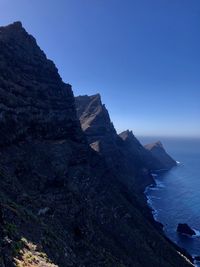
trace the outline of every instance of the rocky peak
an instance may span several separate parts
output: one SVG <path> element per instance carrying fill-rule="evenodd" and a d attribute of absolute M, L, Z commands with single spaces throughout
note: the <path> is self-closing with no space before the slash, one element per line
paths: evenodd
<path fill-rule="evenodd" d="M 180 266 L 185 267 L 190 266 L 160 234 L 151 223 L 138 200 L 139 196 L 132 193 L 115 178 L 119 176 L 126 181 L 128 168 L 133 164 L 133 157 L 130 158 L 130 164 L 124 160 L 125 147 L 123 140 L 117 135 L 111 122 L 107 110 L 101 103 L 100 96 L 84 97 L 84 103 L 81 114 L 82 122 L 86 123 L 85 131 L 89 140 L 100 140 L 106 161 L 111 164 L 106 165 L 102 157 L 88 147 L 77 118 L 71 86 L 63 83 L 53 62 L 47 59 L 45 55 L 37 45 L 35 39 L 24 30 L 18 22 L 7 27 L 1 27 L 0 34 L 0 155 L 0 266 L 57 266 L 61 267 L 70 266 L 134 266 L 143 267 L 152 266 L 159 267 Z"/>
<path fill-rule="evenodd" d="M 160 142 L 162 141 L 158 141 L 150 144 L 145 145 L 145 147 L 149 150 L 151 150 L 159 148 L 164 149 L 164 147 L 162 143 Z"/>
<path fill-rule="evenodd" d="M 95 94 L 97 95 L 87 96 L 88 95 L 83 96 L 79 96 L 75 98 L 76 105 L 78 118 L 80 119 L 81 124 L 82 128 L 85 132 L 90 138 L 89 142 L 91 143 L 95 141 L 95 135 L 98 139 L 101 135 L 101 137 L 106 136 L 108 137 L 109 135 L 116 134 L 116 132 L 112 123 L 108 112 L 104 104 L 102 104 L 101 98 L 99 94 Z"/>
<path fill-rule="evenodd" d="M 92 96 L 80 96 L 76 98 L 76 102 L 77 112 L 81 122 L 82 128 L 86 134 L 89 143 L 91 147 L 105 157 L 107 163 L 109 168 L 115 173 L 118 179 L 130 187 L 137 184 L 141 184 L 141 187 L 145 186 L 146 183 L 150 183 L 153 181 L 148 177 L 142 177 L 143 182 L 141 179 L 141 173 L 143 175 L 143 169 L 147 167 L 142 157 L 144 151 L 147 155 L 148 153 L 146 149 L 145 149 L 135 137 L 132 132 L 128 130 L 118 135 L 113 125 L 110 120 L 109 114 L 107 110 L 101 101 L 100 94 Z M 137 182 L 136 181 L 136 177 L 140 177 Z"/>
<path fill-rule="evenodd" d="M 6 29 L 7 31 L 9 28 L 10 32 L 11 30 L 17 32 L 15 31 L 22 30 L 24 31 L 24 29 L 22 25 L 21 21 L 15 21 L 17 22 L 13 22 L 13 23 L 6 26 L 1 26 L 0 29 L 2 31 Z"/>
<path fill-rule="evenodd" d="M 8 26 L 0 28 L 0 48 L 1 52 L 0 59 L 0 70 L 1 74 L 0 81 L 0 107 L 1 109 L 0 124 L 1 129 L 0 134 L 0 145 L 5 145 L 30 137 L 38 138 L 55 139 L 76 138 L 81 135 L 80 127 L 76 115 L 72 90 L 70 85 L 63 83 L 53 62 L 47 58 L 43 51 L 38 46 L 35 39 L 25 31 L 20 22 L 17 22 Z M 12 124 L 12 132 L 9 131 Z"/>
<path fill-rule="evenodd" d="M 132 138 L 134 136 L 132 131 L 128 130 L 124 131 L 123 132 L 119 134 L 122 139 L 125 140 L 128 138 Z"/>
<path fill-rule="evenodd" d="M 164 169 L 168 169 L 172 168 L 172 167 L 177 165 L 175 160 L 170 156 L 168 154 L 165 150 L 163 144 L 159 141 L 156 142 L 151 144 L 149 144 L 145 145 L 145 148 L 152 153 L 153 156 L 162 164 L 162 168 Z"/>
<path fill-rule="evenodd" d="M 138 140 L 134 135 L 132 131 L 128 130 L 125 131 L 119 134 L 120 138 L 122 138 L 123 141 L 129 144 L 139 146 L 137 147 L 141 147 L 142 146 Z"/>
<path fill-rule="evenodd" d="M 54 64 L 51 60 L 47 60 L 46 56 L 42 50 L 39 47 L 34 37 L 26 32 L 26 31 L 22 26 L 21 22 L 16 22 L 7 26 L 0 27 L 0 43 L 2 51 L 1 56 L 2 57 L 4 56 L 5 59 L 11 59 L 11 64 L 14 59 L 16 65 L 14 69 L 20 71 L 19 66 L 23 67 L 23 64 L 25 64 L 24 69 L 29 65 L 33 64 L 32 68 L 33 67 L 41 68 L 42 73 L 46 70 L 45 74 L 50 74 L 50 73 L 46 73 L 51 71 L 51 75 L 48 79 L 52 77 L 58 79 L 56 80 L 61 80 L 57 70 Z M 3 52 L 4 50 L 4 44 L 6 47 L 7 52 L 5 56 Z M 30 71 L 30 69 L 26 68 L 26 72 Z"/>

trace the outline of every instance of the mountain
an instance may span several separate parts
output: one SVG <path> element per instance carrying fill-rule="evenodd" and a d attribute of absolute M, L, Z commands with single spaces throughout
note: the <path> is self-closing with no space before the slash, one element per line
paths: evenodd
<path fill-rule="evenodd" d="M 125 184 L 129 183 L 129 186 L 139 187 L 142 191 L 149 184 L 154 182 L 149 172 L 166 168 L 166 158 L 157 156 L 149 150 L 144 147 L 133 134 L 132 131 L 127 130 L 118 135 L 111 120 L 108 112 L 104 104 L 102 104 L 101 97 L 99 94 L 90 96 L 79 96 L 75 98 L 77 113 L 79 119 L 83 130 L 91 147 L 100 154 L 104 156 L 109 167 L 115 173 L 119 180 Z M 175 165 L 168 162 L 168 169 Z"/>
<path fill-rule="evenodd" d="M 101 98 L 99 94 L 95 95 L 89 96 L 79 96 L 75 98 L 75 101 L 77 109 L 77 114 L 81 124 L 83 130 L 91 147 L 101 155 L 104 157 L 111 171 L 115 173 L 118 178 L 123 182 L 133 181 L 135 177 L 143 172 L 146 174 L 146 170 L 144 170 L 144 165 L 141 158 L 139 156 L 139 151 L 141 147 L 146 151 L 140 144 L 139 141 L 136 141 L 136 148 L 134 151 L 135 155 L 132 155 L 131 158 L 132 163 L 130 165 L 129 158 L 129 152 L 127 148 L 126 144 L 121 136 L 117 134 L 117 133 L 112 122 L 111 122 L 109 114 L 106 108 L 102 103 Z"/>
<path fill-rule="evenodd" d="M 179 249 L 167 240 L 145 213 L 151 213 L 148 209 L 142 210 L 138 193 L 130 191 L 127 186 L 118 179 L 115 171 L 110 167 L 103 151 L 114 153 L 111 139 L 107 141 L 106 145 L 95 150 L 88 145 L 88 132 L 95 143 L 94 133 L 102 139 L 111 138 L 115 130 L 109 120 L 104 128 L 102 121 L 107 113 L 104 106 L 99 107 L 98 116 L 85 124 L 87 135 L 83 132 L 76 114 L 75 101 L 71 87 L 63 82 L 53 62 L 48 59 L 38 46 L 35 39 L 25 31 L 20 21 L 5 27 L 0 27 L 0 121 L 0 227 L 0 266 L 5 267 L 21 266 L 56 267 L 75 266 L 79 267 L 108 266 L 162 267 L 193 266 L 181 254 Z M 125 148 L 123 140 L 116 134 L 117 147 L 121 146 Z M 97 120 L 100 127 L 93 130 L 89 127 Z M 123 174 L 119 171 L 121 179 Z"/>
<path fill-rule="evenodd" d="M 161 142 L 159 141 L 156 142 L 151 144 L 149 144 L 145 145 L 145 148 L 150 151 L 155 158 L 162 163 L 162 168 L 160 169 L 164 169 L 168 170 L 173 167 L 177 165 L 176 161 L 170 156 L 168 155 L 163 146 Z"/>
<path fill-rule="evenodd" d="M 135 157 L 140 157 L 143 162 L 143 163 L 148 169 L 155 170 L 167 169 L 168 170 L 177 165 L 175 160 L 167 154 L 167 153 L 164 148 L 164 147 L 160 141 L 157 142 L 152 144 L 148 144 L 144 146 L 143 146 L 133 134 L 132 131 L 127 130 L 119 134 L 119 136 L 123 139 L 126 144 L 126 149 L 132 151 L 130 152 L 135 153 Z"/>
<path fill-rule="evenodd" d="M 82 203 L 82 197 L 75 185 L 79 179 L 86 179 L 88 166 L 89 148 L 76 115 L 73 93 L 70 85 L 63 83 L 53 62 L 47 59 L 45 55 L 38 46 L 35 39 L 24 30 L 20 21 L 8 26 L 0 28 L 0 96 L 1 102 L 0 131 L 0 173 L 1 177 L 0 186 L 1 219 L 2 223 L 0 231 L 1 241 L 1 266 L 13 266 L 13 258 L 17 257 L 16 261 L 20 261 L 19 253 L 22 248 L 24 256 L 32 250 L 32 258 L 37 253 L 44 253 L 63 266 L 72 262 L 73 253 L 69 245 L 74 235 L 69 236 L 68 231 L 73 231 L 81 218 L 80 212 L 85 209 L 77 203 Z M 60 247 L 59 251 L 55 252 L 55 246 Z M 64 259 L 67 252 L 70 259 Z M 62 243 L 68 239 L 68 244 Z M 73 221 L 76 216 L 77 222 Z"/>
<path fill-rule="evenodd" d="M 110 153 L 110 149 L 112 150 L 115 143 L 119 138 L 113 125 L 110 119 L 110 117 L 105 105 L 102 104 L 100 95 L 98 94 L 91 96 L 84 95 L 86 96 L 80 96 L 75 98 L 77 111 L 77 115 L 80 121 L 82 128 L 85 133 L 90 144 L 92 148 L 101 154 L 104 154 L 106 149 Z M 113 139 L 114 136 L 114 141 Z"/>
<path fill-rule="evenodd" d="M 162 162 L 153 156 L 151 152 L 144 148 L 144 147 L 135 136 L 134 136 L 132 131 L 127 130 L 119 134 L 120 138 L 123 140 L 124 144 L 124 150 L 126 151 L 125 156 L 128 161 L 129 170 L 130 169 L 134 161 L 140 162 L 140 166 L 144 169 L 148 170 L 148 173 L 150 173 L 154 170 L 163 169 L 164 166 Z M 139 175 L 135 178 L 137 178 L 136 186 L 140 188 L 143 192 L 145 187 L 153 182 L 151 178 L 149 175 L 144 179 L 141 180 L 141 175 Z"/>

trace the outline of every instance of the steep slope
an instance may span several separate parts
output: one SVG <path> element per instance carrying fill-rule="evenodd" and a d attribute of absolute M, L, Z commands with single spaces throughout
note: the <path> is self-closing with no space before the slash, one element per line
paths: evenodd
<path fill-rule="evenodd" d="M 128 188 L 127 195 L 131 194 L 132 200 L 134 197 L 134 205 L 140 212 L 145 217 L 144 221 L 148 220 L 152 222 L 152 219 L 145 203 L 144 205 L 143 191 L 146 186 L 154 182 L 150 174 L 152 170 L 164 169 L 166 163 L 155 157 L 151 152 L 144 148 L 141 144 L 135 137 L 132 132 L 128 130 L 118 135 L 110 119 L 108 111 L 102 103 L 100 94 L 89 96 L 85 95 L 83 96 L 79 96 L 75 98 L 77 113 L 80 120 L 83 131 L 85 132 L 89 143 L 92 148 L 105 158 L 106 162 L 111 173 L 115 175 L 116 179 Z"/>
<path fill-rule="evenodd" d="M 110 119 L 108 111 L 102 103 L 100 95 L 87 96 L 79 96 L 75 98 L 76 100 L 77 114 L 80 120 L 82 128 L 86 135 L 89 143 L 92 148 L 100 154 L 104 156 L 109 167 L 118 177 L 123 183 L 139 187 L 143 190 L 146 185 L 153 182 L 150 172 L 151 170 L 164 169 L 166 168 L 166 161 L 163 157 L 161 158 L 156 157 L 148 150 L 143 147 L 131 131 L 127 130 L 118 135 Z"/>
<path fill-rule="evenodd" d="M 102 103 L 101 98 L 99 94 L 91 96 L 80 96 L 75 98 L 76 105 L 77 109 L 77 114 L 80 120 L 82 128 L 86 135 L 89 143 L 92 148 L 100 154 L 104 156 L 108 166 L 110 170 L 118 176 L 118 179 L 125 184 L 129 183 L 130 187 L 133 183 L 135 178 L 138 176 L 142 177 L 148 176 L 148 181 L 150 177 L 146 169 L 145 170 L 142 158 L 138 156 L 138 152 L 135 152 L 135 155 L 131 155 L 127 149 L 126 145 L 122 138 L 118 135 L 110 119 L 108 111 Z M 140 150 L 141 146 L 138 141 L 136 147 Z"/>
<path fill-rule="evenodd" d="M 101 154 L 105 154 L 107 152 L 108 156 L 110 154 L 112 149 L 115 144 L 119 139 L 112 123 L 110 119 L 109 114 L 104 104 L 102 104 L 100 94 L 90 96 L 80 96 L 75 98 L 78 118 L 80 119 L 81 125 L 83 130 L 87 136 L 87 138 L 92 148 Z"/>
<path fill-rule="evenodd" d="M 126 148 L 133 157 L 140 158 L 144 165 L 145 166 L 149 169 L 153 171 L 158 170 L 168 170 L 175 166 L 176 166 L 176 161 L 174 160 L 168 155 L 160 141 L 157 142 L 153 144 L 150 144 L 143 146 L 133 134 L 132 131 L 127 130 L 119 134 L 119 135 L 123 140 L 125 142 Z"/>
<path fill-rule="evenodd" d="M 74 104 L 74 99 L 71 86 L 63 83 L 53 62 L 47 59 L 45 55 L 37 45 L 35 39 L 23 29 L 21 23 L 17 22 L 9 26 L 0 28 L 0 97 L 1 101 L 0 132 L 0 167 L 1 209 L 3 229 L 1 229 L 2 242 L 1 246 L 2 266 L 12 266 L 13 258 L 24 242 L 24 248 L 32 243 L 45 248 L 46 252 L 55 259 L 64 254 L 68 247 L 63 245 L 59 252 L 54 253 L 54 248 L 45 246 L 46 242 L 52 242 L 56 245 L 61 246 L 59 238 L 68 238 L 66 230 L 60 231 L 67 226 L 72 228 L 74 216 L 80 217 L 78 204 L 82 196 L 74 191 L 72 184 L 86 173 L 88 152 L 88 147 L 76 116 Z M 62 226 L 63 217 L 69 218 L 67 224 Z M 49 237 L 53 231 L 56 238 Z M 60 261 L 66 263 L 62 256 Z M 43 215 L 48 212 L 48 217 Z M 68 205 L 64 204 L 68 201 Z M 29 240 L 26 242 L 21 240 Z"/>
<path fill-rule="evenodd" d="M 128 162 L 128 166 L 132 166 L 133 162 L 137 160 L 143 167 L 151 172 L 152 170 L 163 169 L 164 166 L 161 161 L 154 157 L 151 152 L 144 148 L 144 147 L 133 134 L 132 131 L 127 130 L 119 134 L 119 135 L 122 139 L 124 142 L 124 150 L 126 151 L 125 155 L 126 159 Z M 146 179 L 142 179 L 142 181 L 140 176 L 137 177 L 137 180 L 136 185 L 143 190 L 146 186 L 153 182 L 151 178 L 148 179 L 149 176 L 146 176 Z"/>
<path fill-rule="evenodd" d="M 145 145 L 145 148 L 150 151 L 155 158 L 162 163 L 162 168 L 160 169 L 167 169 L 167 170 L 177 165 L 175 160 L 170 156 L 168 155 L 163 146 L 161 142 L 159 140 L 158 142 L 151 144 L 149 144 Z"/>
<path fill-rule="evenodd" d="M 75 266 L 80 267 L 109 266 L 162 267 L 192 266 L 176 250 L 155 228 L 144 216 L 134 194 L 130 193 L 117 179 L 114 172 L 109 168 L 103 157 L 89 147 L 76 116 L 73 94 L 70 85 L 63 83 L 54 65 L 37 46 L 35 39 L 23 29 L 21 23 L 17 22 L 9 26 L 0 28 L 0 97 L 1 101 L 0 118 L 0 177 L 0 266 L 5 267 L 19 266 L 60 267 Z"/>

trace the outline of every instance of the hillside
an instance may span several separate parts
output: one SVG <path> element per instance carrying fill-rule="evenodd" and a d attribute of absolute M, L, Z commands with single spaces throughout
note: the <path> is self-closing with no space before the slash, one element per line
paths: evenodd
<path fill-rule="evenodd" d="M 88 267 L 100 266 L 169 267 L 187 267 L 192 266 L 157 229 L 153 223 L 145 216 L 138 199 L 136 191 L 131 193 L 125 184 L 119 180 L 104 155 L 94 150 L 88 145 L 87 136 L 81 129 L 79 121 L 76 115 L 75 102 L 71 86 L 63 82 L 53 62 L 48 59 L 38 46 L 35 39 L 25 31 L 20 22 L 0 28 L 0 97 L 1 101 L 0 120 L 0 177 L 0 267 L 29 267 L 33 266 L 44 267 L 65 267 L 69 266 Z M 100 131 L 95 129 L 97 135 L 107 130 L 105 128 Z M 109 130 L 115 132 L 108 120 Z M 122 139 L 116 135 L 116 139 L 123 143 Z"/>

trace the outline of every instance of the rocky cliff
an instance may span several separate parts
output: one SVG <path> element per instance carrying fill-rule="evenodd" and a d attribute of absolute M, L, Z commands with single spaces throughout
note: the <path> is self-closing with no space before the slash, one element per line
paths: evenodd
<path fill-rule="evenodd" d="M 162 169 L 164 166 L 161 161 L 154 157 L 151 152 L 144 148 L 144 147 L 133 134 L 132 131 L 127 130 L 119 134 L 119 135 L 122 139 L 124 143 L 124 150 L 126 151 L 125 155 L 126 159 L 128 162 L 128 166 L 132 166 L 133 162 L 137 162 L 137 166 L 140 165 L 143 170 L 147 170 L 148 174 L 155 170 Z M 150 184 L 153 183 L 151 176 L 152 175 L 147 175 L 142 179 L 141 180 L 141 175 L 136 176 L 136 186 L 142 189 L 143 191 L 145 187 Z"/>
<path fill-rule="evenodd" d="M 74 266 L 83 267 L 103 266 L 168 267 L 179 266 L 186 267 L 191 265 L 163 236 L 144 215 L 136 194 L 131 193 L 117 178 L 113 168 L 109 167 L 108 162 L 103 153 L 99 153 L 90 148 L 77 118 L 71 86 L 62 81 L 55 66 L 39 48 L 34 38 L 23 29 L 22 24 L 18 22 L 8 26 L 0 28 L 0 134 L 0 238 L 0 266 L 5 267 L 19 266 L 58 267 Z M 100 123 L 107 112 L 103 106 L 96 119 L 88 120 L 85 126 L 86 132 L 102 136 L 109 136 L 115 132 L 114 127 L 107 121 L 109 128 L 101 127 L 93 131 L 90 127 L 97 118 Z M 123 145 L 123 140 L 116 135 L 116 141 Z M 106 145 L 110 148 L 112 140 Z M 92 144 L 97 140 L 92 137 Z M 96 151 L 102 151 L 100 147 Z"/>
<path fill-rule="evenodd" d="M 95 95 L 89 96 L 80 96 L 75 98 L 76 105 L 77 109 L 77 114 L 80 120 L 82 128 L 86 135 L 89 143 L 92 148 L 105 158 L 107 164 L 110 170 L 115 173 L 118 178 L 121 182 L 127 184 L 128 182 L 130 186 L 133 184 L 137 176 L 148 176 L 148 172 L 143 163 L 139 153 L 140 148 L 142 147 L 138 141 L 131 155 L 122 137 L 118 135 L 111 120 L 108 112 L 106 108 L 102 103 L 101 98 L 99 94 Z"/>
<path fill-rule="evenodd" d="M 170 156 L 168 154 L 165 150 L 161 142 L 159 140 L 158 142 L 150 144 L 145 145 L 145 148 L 150 151 L 155 158 L 161 163 L 161 169 L 168 170 L 173 167 L 177 165 L 176 161 Z"/>
<path fill-rule="evenodd" d="M 36 246 L 41 247 L 38 253 L 43 250 L 52 255 L 55 260 L 62 256 L 59 261 L 62 265 L 67 264 L 68 260 L 63 255 L 68 252 L 70 262 L 71 255 L 68 251 L 69 247 L 61 245 L 61 240 L 68 239 L 66 227 L 73 229 L 76 225 L 73 218 L 81 221 L 79 213 L 82 207 L 76 203 L 81 202 L 81 195 L 75 185 L 77 180 L 87 176 L 89 149 L 76 116 L 73 93 L 70 85 L 63 83 L 53 62 L 47 59 L 45 55 L 37 45 L 36 40 L 23 29 L 21 23 L 17 22 L 9 26 L 0 28 L 0 97 L 1 101 L 0 118 L 0 156 L 1 219 L 4 226 L 1 230 L 1 262 L 0 266 L 12 266 L 13 258 L 18 255 L 23 247 L 25 256 L 27 248 Z M 54 248 L 50 241 L 56 246 L 61 247 L 60 251 L 54 253 Z M 62 225 L 63 221 L 68 217 L 67 223 Z M 56 236 L 54 240 L 51 235 Z"/>
<path fill-rule="evenodd" d="M 111 120 L 108 112 L 104 104 L 103 105 L 99 94 L 89 96 L 79 96 L 75 98 L 77 113 L 83 130 L 91 147 L 100 154 L 104 156 L 109 167 L 124 184 L 128 183 L 130 188 L 131 186 L 140 188 L 144 191 L 145 186 L 153 182 L 150 172 L 154 170 L 166 169 L 166 164 L 169 163 L 168 168 L 175 166 L 168 161 L 162 154 L 161 157 L 155 154 L 153 150 L 146 149 L 133 134 L 132 131 L 127 130 L 118 135 Z"/>

